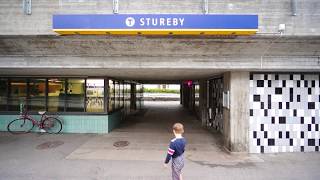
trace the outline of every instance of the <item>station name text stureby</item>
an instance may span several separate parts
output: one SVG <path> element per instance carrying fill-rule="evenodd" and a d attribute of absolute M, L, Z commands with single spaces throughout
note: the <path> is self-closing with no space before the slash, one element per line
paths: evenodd
<path fill-rule="evenodd" d="M 184 18 L 139 18 L 138 22 L 139 24 L 139 26 L 144 27 L 181 27 L 184 25 Z M 136 21 L 134 18 L 130 17 L 129 17 L 127 18 L 126 19 L 126 24 L 128 27 L 132 27 L 135 25 Z"/>

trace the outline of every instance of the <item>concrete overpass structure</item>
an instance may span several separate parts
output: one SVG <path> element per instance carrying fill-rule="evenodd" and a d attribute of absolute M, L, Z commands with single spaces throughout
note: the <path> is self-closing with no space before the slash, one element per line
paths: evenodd
<path fill-rule="evenodd" d="M 317 0 L 284 0 L 280 1 L 272 0 L 263 1 L 249 0 L 236 2 L 232 1 L 198 0 L 145 0 L 137 1 L 127 0 L 119 1 L 119 14 L 202 14 L 207 11 L 211 14 L 257 14 L 259 18 L 258 34 L 251 36 L 181 36 L 177 35 L 159 36 L 144 36 L 82 35 L 60 36 L 52 31 L 52 14 L 113 14 L 114 10 L 112 1 L 93 0 L 87 1 L 80 0 L 32 1 L 31 14 L 26 14 L 20 0 L 0 2 L 0 75 L 9 86 L 7 95 L 10 100 L 11 78 L 47 78 L 47 84 L 51 77 L 88 79 L 95 78 L 105 79 L 105 91 L 109 92 L 108 79 L 114 79 L 122 81 L 146 83 L 159 82 L 168 82 L 181 83 L 185 80 L 196 82 L 191 88 L 182 84 L 182 103 L 191 110 L 195 109 L 203 125 L 217 130 L 224 134 L 225 146 L 232 151 L 260 153 L 268 152 L 315 151 L 319 150 L 319 124 L 320 120 L 319 107 L 320 36 L 320 8 Z M 104 111 L 108 111 L 110 94 L 105 93 Z M 279 24 L 285 24 L 285 30 L 279 32 Z M 135 94 L 135 84 L 130 88 Z M 11 113 L 3 108 L 4 114 Z M 305 120 L 301 124 L 303 116 Z"/>
<path fill-rule="evenodd" d="M 0 43 L 1 64 L 2 74 L 18 73 L 15 69 L 24 68 L 19 72 L 23 74 L 28 74 L 28 67 L 31 74 L 37 75 L 81 75 L 85 70 L 87 75 L 94 76 L 109 76 L 126 79 L 165 80 L 176 80 L 205 78 L 226 71 L 268 71 L 272 70 L 285 71 L 317 71 L 319 68 L 319 46 L 320 40 L 319 36 L 301 36 L 297 37 L 276 35 L 268 36 L 257 35 L 253 37 L 229 37 L 223 38 L 211 37 L 138 37 L 80 36 L 2 36 Z M 71 67 L 74 71 L 68 71 Z"/>

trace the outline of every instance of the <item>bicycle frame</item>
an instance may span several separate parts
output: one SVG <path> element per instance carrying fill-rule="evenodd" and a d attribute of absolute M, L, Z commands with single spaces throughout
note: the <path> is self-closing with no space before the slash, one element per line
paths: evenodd
<path fill-rule="evenodd" d="M 43 129 L 43 124 L 42 122 L 49 116 L 47 116 L 45 111 L 41 116 L 40 121 L 37 120 L 30 115 L 29 115 L 28 111 L 25 110 L 23 113 L 21 113 L 19 118 L 27 119 L 31 120 L 33 124 L 37 126 L 41 129 Z"/>

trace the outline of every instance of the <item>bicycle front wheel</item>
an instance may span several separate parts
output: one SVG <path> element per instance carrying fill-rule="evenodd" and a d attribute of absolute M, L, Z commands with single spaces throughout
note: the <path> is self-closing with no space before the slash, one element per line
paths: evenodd
<path fill-rule="evenodd" d="M 52 117 L 47 117 L 43 122 L 42 126 L 44 130 L 47 130 L 45 131 L 51 134 L 55 134 L 59 133 L 62 129 L 62 124 L 60 120 L 56 118 Z"/>
<path fill-rule="evenodd" d="M 12 121 L 8 124 L 7 129 L 10 133 L 14 134 L 18 134 L 27 133 L 31 131 L 34 126 L 33 122 L 30 119 L 26 118 L 18 118 L 20 119 L 16 119 Z"/>

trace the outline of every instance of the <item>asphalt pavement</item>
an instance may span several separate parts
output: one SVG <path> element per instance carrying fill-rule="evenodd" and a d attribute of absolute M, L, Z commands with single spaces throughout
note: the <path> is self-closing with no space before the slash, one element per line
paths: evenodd
<path fill-rule="evenodd" d="M 171 132 L 171 127 L 174 122 L 181 122 L 185 124 L 185 136 L 188 142 L 185 157 L 185 166 L 183 170 L 184 180 L 243 179 L 305 179 L 320 179 L 320 153 L 292 153 L 270 154 L 231 154 L 224 150 L 221 134 L 212 132 L 202 128 L 199 121 L 189 112 L 180 107 L 178 102 L 147 102 L 145 112 L 128 118 L 119 128 L 108 134 L 66 134 L 52 135 L 40 133 L 34 133 L 22 135 L 12 135 L 6 132 L 0 132 L 0 180 L 38 180 L 42 179 L 65 180 L 147 180 L 163 180 L 170 179 L 170 168 L 164 168 L 163 163 L 169 141 L 173 136 Z"/>

